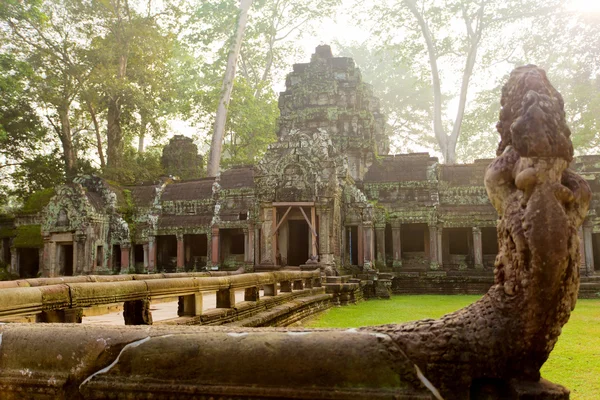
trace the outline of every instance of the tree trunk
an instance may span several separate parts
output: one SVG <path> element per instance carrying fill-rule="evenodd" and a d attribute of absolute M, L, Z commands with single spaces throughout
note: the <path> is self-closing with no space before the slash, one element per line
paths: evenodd
<path fill-rule="evenodd" d="M 110 97 L 109 102 L 107 116 L 107 166 L 112 169 L 117 169 L 121 167 L 121 164 L 124 146 L 121 125 L 121 106 L 120 102 L 121 98 L 121 93 L 115 93 Z M 122 54 L 119 59 L 119 63 L 117 73 L 117 80 L 122 81 L 126 75 L 128 59 L 126 54 Z M 125 44 L 125 52 L 127 52 L 127 47 Z"/>
<path fill-rule="evenodd" d="M 65 171 L 67 182 L 71 182 L 77 173 L 77 165 L 76 152 L 73 145 L 71 133 L 70 118 L 69 120 L 70 106 L 68 105 L 64 105 L 59 107 L 58 106 L 58 111 L 60 122 L 60 139 L 62 144 L 65 167 Z"/>
<path fill-rule="evenodd" d="M 433 121 L 435 136 L 437 141 L 445 163 L 450 164 L 456 163 L 456 148 L 461 129 L 465 109 L 469 83 L 473 70 L 475 64 L 478 47 L 484 25 L 482 20 L 485 3 L 482 3 L 478 12 L 479 23 L 476 32 L 473 32 L 470 25 L 471 22 L 466 14 L 463 16 L 467 25 L 469 40 L 470 44 L 462 80 L 459 98 L 459 105 L 452 130 L 449 136 L 443 127 L 442 112 L 442 96 L 437 58 L 438 57 L 435 44 L 428 25 L 423 16 L 418 9 L 414 0 L 405 0 L 405 3 L 413 15 L 417 20 L 426 44 L 429 60 L 431 70 L 434 99 L 434 123 Z"/>
<path fill-rule="evenodd" d="M 434 117 L 433 125 L 435 136 L 446 163 L 449 157 L 448 150 L 447 136 L 442 121 L 442 97 L 439 73 L 437 62 L 437 53 L 431 32 L 427 23 L 417 8 L 414 0 L 405 0 L 405 3 L 417 21 L 422 32 L 423 37 L 425 41 L 428 54 L 431 71 L 433 92 L 434 96 L 434 107 L 433 111 Z"/>
<path fill-rule="evenodd" d="M 120 122 L 120 106 L 118 98 L 110 98 L 107 113 L 107 167 L 111 169 L 118 169 L 121 165 L 121 157 L 123 152 L 122 133 Z"/>
<path fill-rule="evenodd" d="M 247 15 L 253 0 L 241 0 L 240 5 L 240 12 L 235 37 L 230 50 L 219 103 L 216 115 L 207 169 L 207 177 L 214 177 L 218 175 L 220 170 L 220 165 L 227 113 L 227 108 L 229 104 L 234 81 L 235 77 L 237 61 L 239 54 L 247 21 Z"/>
<path fill-rule="evenodd" d="M 144 152 L 144 142 L 147 129 L 147 121 L 146 114 L 142 113 L 141 117 L 141 121 L 140 132 L 138 138 L 138 153 L 141 154 Z"/>
<path fill-rule="evenodd" d="M 103 150 L 102 140 L 101 136 L 100 129 L 95 110 L 92 105 L 88 102 L 88 108 L 94 127 L 95 134 L 97 143 L 97 149 L 100 160 L 101 167 L 103 170 L 106 166 Z"/>

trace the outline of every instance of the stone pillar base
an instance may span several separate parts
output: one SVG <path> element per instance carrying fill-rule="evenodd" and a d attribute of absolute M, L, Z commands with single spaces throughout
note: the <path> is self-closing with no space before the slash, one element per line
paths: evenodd
<path fill-rule="evenodd" d="M 123 313 L 124 320 L 126 325 L 152 325 L 152 315 L 150 311 L 150 302 L 147 298 L 143 300 L 138 300 L 128 301 L 124 302 Z"/>

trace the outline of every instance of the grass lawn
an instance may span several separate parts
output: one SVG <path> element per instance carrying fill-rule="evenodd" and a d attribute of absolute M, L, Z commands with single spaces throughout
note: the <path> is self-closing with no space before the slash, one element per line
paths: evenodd
<path fill-rule="evenodd" d="M 571 390 L 571 400 L 600 400 L 600 300 L 588 300 L 582 299 L 577 302 L 576 310 L 572 313 L 569 323 L 565 326 L 557 344 L 549 359 L 542 368 L 542 376 L 550 381 L 564 385 Z M 392 323 L 400 323 L 423 318 L 437 318 L 471 303 L 479 298 L 479 296 L 408 295 L 404 296 L 393 296 L 391 300 L 372 300 L 349 306 L 331 309 L 318 317 L 307 322 L 304 326 L 318 328 L 345 328 Z"/>

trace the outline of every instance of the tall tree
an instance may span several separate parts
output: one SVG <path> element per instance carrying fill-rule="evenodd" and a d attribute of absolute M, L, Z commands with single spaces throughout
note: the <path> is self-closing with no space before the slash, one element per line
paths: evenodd
<path fill-rule="evenodd" d="M 222 87 L 222 91 L 215 120 L 207 168 L 207 176 L 212 177 L 217 176 L 219 173 L 226 119 L 227 119 L 227 108 L 229 104 L 234 81 L 239 54 L 247 21 L 248 11 L 252 4 L 252 0 L 240 0 L 239 13 L 238 21 L 234 37 L 232 41 Z"/>
<path fill-rule="evenodd" d="M 457 162 L 456 149 L 467 104 L 470 85 L 477 67 L 484 68 L 501 61 L 504 57 L 503 40 L 512 29 L 517 29 L 560 9 L 565 1 L 517 0 L 404 0 L 400 2 L 384 1 L 371 8 L 370 17 L 378 20 L 374 32 L 390 50 L 396 51 L 399 58 L 413 61 L 415 70 L 428 75 L 431 83 L 433 102 L 433 130 L 438 147 L 446 163 L 451 164 Z M 452 121 L 447 121 L 448 99 L 454 100 L 456 111 Z M 461 75 L 460 81 L 456 84 L 445 81 L 457 75 Z M 402 46 L 398 45 L 395 35 L 402 37 L 405 42 Z M 422 63 L 420 57 L 426 61 Z"/>
<path fill-rule="evenodd" d="M 28 82 L 31 88 L 30 106 L 43 110 L 46 121 L 53 129 L 60 141 L 67 179 L 72 179 L 77 171 L 77 151 L 73 137 L 72 114 L 72 107 L 91 68 L 82 58 L 80 52 L 80 41 L 84 39 L 79 36 L 70 21 L 71 16 L 67 6 L 68 1 L 41 2 L 37 0 L 30 0 L 25 2 L 11 1 L 5 4 L 0 12 L 0 18 L 9 33 L 10 44 L 8 50 L 18 58 L 29 63 L 33 69 Z"/>
<path fill-rule="evenodd" d="M 600 148 L 600 46 L 600 16 L 575 12 L 562 12 L 547 15 L 515 33 L 515 42 L 520 44 L 513 48 L 511 56 L 506 59 L 504 72 L 521 65 L 535 64 L 545 69 L 564 98 L 568 124 L 571 130 L 576 153 L 583 154 L 591 152 L 596 153 Z M 493 157 L 497 143 L 490 137 L 489 132 L 493 130 L 501 105 L 494 99 L 501 90 L 502 82 L 508 75 L 498 78 L 495 85 L 478 93 L 467 109 L 458 148 L 459 159 L 469 162 L 475 158 Z"/>

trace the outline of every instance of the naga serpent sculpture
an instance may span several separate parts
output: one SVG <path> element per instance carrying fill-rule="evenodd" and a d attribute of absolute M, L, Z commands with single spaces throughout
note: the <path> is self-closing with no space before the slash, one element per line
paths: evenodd
<path fill-rule="evenodd" d="M 578 230 L 587 214 L 591 195 L 588 183 L 568 168 L 573 158 L 573 148 L 566 123 L 562 96 L 549 82 L 544 71 L 532 64 L 514 69 L 502 91 L 500 119 L 496 126 L 501 138 L 496 158 L 488 167 L 485 176 L 485 184 L 489 198 L 499 215 L 498 231 L 499 251 L 495 263 L 495 283 L 483 298 L 467 307 L 436 320 L 423 320 L 403 325 L 390 325 L 375 328 L 390 335 L 406 355 L 439 390 L 445 398 L 467 398 L 465 391 L 475 384 L 497 380 L 508 382 L 513 379 L 539 381 L 540 369 L 552 350 L 575 305 L 578 293 L 580 256 Z"/>

